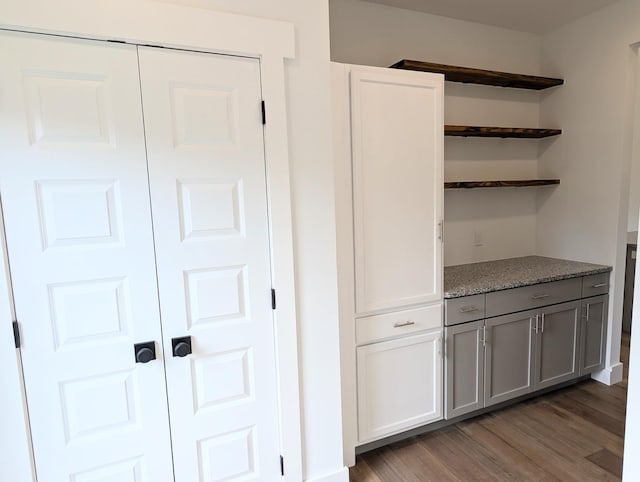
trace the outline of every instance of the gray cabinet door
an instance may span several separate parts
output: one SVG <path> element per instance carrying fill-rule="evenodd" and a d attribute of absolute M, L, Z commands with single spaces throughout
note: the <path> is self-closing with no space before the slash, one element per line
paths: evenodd
<path fill-rule="evenodd" d="M 484 345 L 483 335 L 484 320 L 449 327 L 445 329 L 445 418 L 450 419 L 484 407 L 484 395 L 483 391 L 484 377 Z"/>
<path fill-rule="evenodd" d="M 605 349 L 607 325 L 608 303 L 608 295 L 602 295 L 582 300 L 582 308 L 580 346 L 580 352 L 579 363 L 580 367 L 579 374 L 581 376 L 604 368 L 605 362 Z"/>
<path fill-rule="evenodd" d="M 485 325 L 486 344 L 485 349 L 485 406 L 496 404 L 531 392 L 533 388 L 533 352 L 535 340 L 534 328 L 536 311 L 531 310 L 523 312 L 505 315 L 486 320 Z"/>
<path fill-rule="evenodd" d="M 535 390 L 540 389 L 573 379 L 578 376 L 578 345 L 580 300 L 550 306 L 540 310 L 536 324 L 537 338 L 534 376 Z"/>

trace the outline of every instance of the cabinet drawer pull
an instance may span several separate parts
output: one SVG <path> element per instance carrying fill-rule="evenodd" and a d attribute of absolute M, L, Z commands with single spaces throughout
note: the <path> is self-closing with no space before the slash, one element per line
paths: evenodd
<path fill-rule="evenodd" d="M 459 310 L 460 313 L 469 313 L 479 311 L 479 308 L 478 308 L 474 306 L 468 306 L 466 307 L 461 307 Z"/>
<path fill-rule="evenodd" d="M 548 294 L 536 294 L 531 297 L 532 300 L 537 300 L 547 298 L 551 295 Z"/>
<path fill-rule="evenodd" d="M 403 322 L 397 322 L 393 324 L 394 328 L 404 327 L 413 325 L 417 324 L 413 321 L 408 320 Z"/>
<path fill-rule="evenodd" d="M 594 288 L 599 288 L 603 287 L 608 286 L 608 283 L 597 283 L 599 284 L 595 284 L 590 287 Z"/>

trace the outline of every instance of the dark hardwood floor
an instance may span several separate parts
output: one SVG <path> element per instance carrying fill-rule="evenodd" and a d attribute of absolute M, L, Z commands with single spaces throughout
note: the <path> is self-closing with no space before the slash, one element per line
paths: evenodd
<path fill-rule="evenodd" d="M 623 334 L 621 358 L 624 364 L 624 382 L 610 387 L 591 380 L 488 414 L 483 415 L 434 432 L 418 436 L 359 455 L 350 473 L 350 482 L 443 481 L 615 481 L 621 479 L 629 349 L 629 335 Z"/>

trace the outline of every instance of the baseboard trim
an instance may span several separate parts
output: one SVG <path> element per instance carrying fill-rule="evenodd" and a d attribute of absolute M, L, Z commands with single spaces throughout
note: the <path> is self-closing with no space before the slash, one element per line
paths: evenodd
<path fill-rule="evenodd" d="M 342 467 L 341 469 L 335 472 L 317 477 L 312 478 L 307 480 L 307 482 L 349 482 L 349 472 L 347 467 Z"/>
<path fill-rule="evenodd" d="M 592 377 L 593 379 L 609 386 L 622 382 L 623 378 L 623 364 L 619 362 L 600 371 L 592 373 Z"/>

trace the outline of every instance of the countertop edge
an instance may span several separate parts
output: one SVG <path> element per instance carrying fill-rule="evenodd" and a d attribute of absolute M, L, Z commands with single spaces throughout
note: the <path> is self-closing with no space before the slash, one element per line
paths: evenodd
<path fill-rule="evenodd" d="M 482 294 L 509 289 L 556 281 L 609 272 L 614 269 L 610 266 L 605 266 L 596 268 L 569 273 L 522 280 L 506 283 L 494 285 L 490 287 L 486 287 L 473 289 L 469 289 L 463 288 L 444 292 L 444 299 L 453 299 L 468 296 Z"/>

